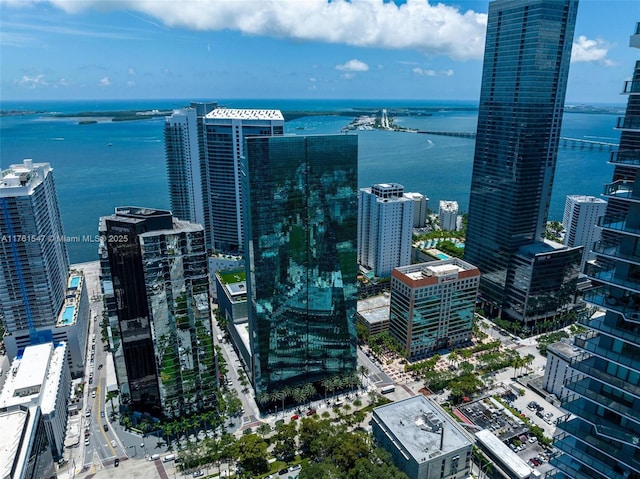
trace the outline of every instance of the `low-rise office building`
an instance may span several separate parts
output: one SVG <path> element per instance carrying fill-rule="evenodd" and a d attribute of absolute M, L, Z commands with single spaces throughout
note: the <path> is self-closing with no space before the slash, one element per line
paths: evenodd
<path fill-rule="evenodd" d="M 579 355 L 579 350 L 574 346 L 567 342 L 559 341 L 552 344 L 547 347 L 547 361 L 543 381 L 543 386 L 544 390 L 554 395 L 558 398 L 562 398 L 565 380 L 573 374 L 570 366 L 572 359 Z"/>
<path fill-rule="evenodd" d="M 424 396 L 420 395 L 389 404 L 374 409 L 372 423 L 373 435 L 378 445 L 389 452 L 395 465 L 411 479 L 461 479 L 469 475 L 471 465 L 472 441 L 451 416 L 438 405 Z"/>
<path fill-rule="evenodd" d="M 382 294 L 364 299 L 358 300 L 357 307 L 357 322 L 367 328 L 368 334 L 373 335 L 388 331 L 389 327 L 390 294 L 386 292 Z"/>

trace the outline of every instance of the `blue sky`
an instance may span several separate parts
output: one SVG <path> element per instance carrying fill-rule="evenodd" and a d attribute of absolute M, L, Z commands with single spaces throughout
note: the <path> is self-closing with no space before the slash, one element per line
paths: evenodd
<path fill-rule="evenodd" d="M 272 98 L 354 98 L 478 100 L 488 1 L 444 1 L 410 0 L 402 2 L 375 0 L 183 0 L 0 0 L 0 99 L 5 100 L 181 98 L 189 99 Z M 640 50 L 629 48 L 629 37 L 640 18 L 640 0 L 582 0 L 579 6 L 567 97 L 569 103 L 624 103 L 627 99 L 619 94 L 624 81 L 629 79 Z"/>

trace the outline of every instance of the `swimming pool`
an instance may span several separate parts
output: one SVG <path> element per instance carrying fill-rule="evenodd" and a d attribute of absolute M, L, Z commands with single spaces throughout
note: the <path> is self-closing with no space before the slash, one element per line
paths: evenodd
<path fill-rule="evenodd" d="M 437 252 L 436 257 L 443 260 L 447 259 L 451 259 L 449 258 L 451 257 L 443 253 L 438 253 Z"/>
<path fill-rule="evenodd" d="M 79 285 L 80 279 L 80 277 L 78 276 L 74 276 L 70 278 L 69 289 L 77 289 Z"/>
<path fill-rule="evenodd" d="M 73 323 L 75 312 L 75 306 L 66 306 L 64 309 L 62 316 L 61 324 L 64 325 L 68 325 Z"/>

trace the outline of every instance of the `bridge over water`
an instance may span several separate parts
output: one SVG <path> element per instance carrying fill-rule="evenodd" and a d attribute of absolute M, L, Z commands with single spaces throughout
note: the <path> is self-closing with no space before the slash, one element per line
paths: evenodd
<path fill-rule="evenodd" d="M 584 148 L 602 150 L 607 149 L 611 150 L 619 147 L 618 143 L 600 141 L 566 137 L 560 137 L 560 146 L 564 147 L 586 149 Z M 423 134 L 455 137 L 472 138 L 476 138 L 476 132 L 450 131 L 443 131 L 421 130 L 417 132 Z"/>

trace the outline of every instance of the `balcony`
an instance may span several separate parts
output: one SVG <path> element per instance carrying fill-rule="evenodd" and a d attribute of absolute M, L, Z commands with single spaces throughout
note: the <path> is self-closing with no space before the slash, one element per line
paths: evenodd
<path fill-rule="evenodd" d="M 606 476 L 600 476 L 596 478 L 592 475 L 591 470 L 584 474 L 581 469 L 575 469 L 582 466 L 567 455 L 560 455 L 549 462 L 554 466 L 564 475 L 559 477 L 566 477 L 574 479 L 600 479 L 600 478 L 607 479 Z"/>
<path fill-rule="evenodd" d="M 576 337 L 574 343 L 577 347 L 591 354 L 635 370 L 638 366 L 640 359 L 640 352 L 636 351 L 632 352 L 628 350 L 622 353 L 614 352 L 608 347 L 603 347 L 599 345 L 599 339 L 597 334 L 594 330 Z"/>
<path fill-rule="evenodd" d="M 623 117 L 618 117 L 617 120 L 616 129 L 625 130 L 629 130 L 633 131 L 636 130 L 640 131 L 640 116 L 627 116 Z"/>
<path fill-rule="evenodd" d="M 619 150 L 615 151 L 611 151 L 609 163 L 613 164 L 617 164 L 631 166 L 640 166 L 640 150 Z"/>
<path fill-rule="evenodd" d="M 638 81 L 625 81 L 624 88 L 622 92 L 622 94 L 633 94 L 640 93 L 640 82 Z"/>
<path fill-rule="evenodd" d="M 640 236 L 640 225 L 632 225 L 627 222 L 627 212 L 623 213 L 616 213 L 603 216 L 598 219 L 598 226 L 609 230 L 622 232 L 636 236 Z"/>
<path fill-rule="evenodd" d="M 582 373 L 586 376 L 593 378 L 593 379 L 610 385 L 615 388 L 640 398 L 640 387 L 618 378 L 601 370 L 602 364 L 598 362 L 597 358 L 593 357 L 586 357 L 588 358 L 576 362 L 572 362 L 571 367 L 575 370 Z"/>
<path fill-rule="evenodd" d="M 613 311 L 621 315 L 623 319 L 629 323 L 631 327 L 629 330 L 613 326 L 605 322 L 605 317 L 601 316 L 595 319 L 582 318 L 578 318 L 579 323 L 595 331 L 630 342 L 638 341 L 638 337 L 640 337 L 640 315 L 637 309 L 632 309 L 630 307 L 626 314 L 633 319 L 628 319 L 619 311 L 611 309 Z M 606 297 L 606 292 L 600 294 Z"/>
<path fill-rule="evenodd" d="M 603 407 L 637 423 L 640 422 L 640 415 L 631 407 L 626 406 L 618 401 L 619 399 L 611 396 L 602 394 L 602 385 L 595 384 L 591 378 L 583 378 L 576 381 L 569 381 L 565 384 L 565 388 L 594 403 L 598 406 Z"/>
<path fill-rule="evenodd" d="M 623 199 L 632 201 L 636 202 L 640 202 L 640 198 L 633 195 L 634 181 L 619 180 L 612 183 L 605 184 L 603 194 L 605 196 L 616 199 Z"/>
<path fill-rule="evenodd" d="M 567 398 L 567 402 L 562 405 L 566 410 L 580 416 L 581 420 L 592 425 L 598 437 L 605 440 L 607 438 L 611 440 L 621 442 L 636 447 L 640 442 L 640 437 L 636 434 L 629 433 L 619 425 L 594 414 L 586 414 L 587 411 L 593 411 L 593 405 L 590 406 L 589 401 L 577 395 L 572 395 Z M 563 427 L 566 428 L 566 423 Z"/>
<path fill-rule="evenodd" d="M 615 238 L 617 239 L 606 240 L 602 240 L 594 245 L 592 251 L 597 254 L 611 259 L 617 259 L 640 266 L 640 256 L 633 253 L 625 251 L 630 248 L 621 247 L 621 238 Z"/>
<path fill-rule="evenodd" d="M 616 266 L 615 262 L 607 261 L 608 262 L 594 263 L 588 263 L 585 268 L 585 274 L 589 277 L 598 281 L 627 289 L 636 292 L 640 291 L 640 279 L 628 277 L 620 277 L 616 275 Z M 616 305 L 613 302 L 612 305 Z"/>
<path fill-rule="evenodd" d="M 602 457 L 602 459 L 594 457 L 593 453 L 586 453 L 584 444 L 583 444 L 574 437 L 570 436 L 560 438 L 556 443 L 556 447 L 566 453 L 577 461 L 600 473 L 605 477 L 611 478 L 616 476 L 615 472 L 611 467 L 606 464 L 606 461 L 613 461 L 617 462 L 617 458 L 615 456 L 612 458 Z M 598 454 L 598 456 L 602 456 L 602 454 Z"/>

